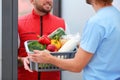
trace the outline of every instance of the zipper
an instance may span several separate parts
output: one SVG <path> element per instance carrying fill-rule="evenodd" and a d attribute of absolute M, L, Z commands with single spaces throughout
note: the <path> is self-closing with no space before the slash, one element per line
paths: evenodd
<path fill-rule="evenodd" d="M 40 36 L 44 35 L 43 34 L 43 18 L 44 17 L 40 16 Z M 41 78 L 41 72 L 38 72 L 38 80 L 42 79 Z"/>
<path fill-rule="evenodd" d="M 44 35 L 43 34 L 43 18 L 44 17 L 40 16 L 40 36 Z"/>

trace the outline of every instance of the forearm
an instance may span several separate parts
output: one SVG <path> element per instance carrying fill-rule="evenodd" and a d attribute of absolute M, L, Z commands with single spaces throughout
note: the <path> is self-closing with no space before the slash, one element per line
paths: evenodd
<path fill-rule="evenodd" d="M 72 72 L 79 72 L 83 69 L 80 69 L 79 63 L 76 61 L 74 60 L 76 59 L 60 59 L 56 57 L 53 56 L 50 60 L 50 63 L 59 67 L 65 70 L 68 70 Z"/>
<path fill-rule="evenodd" d="M 59 67 L 63 69 L 68 70 L 74 72 L 81 72 L 82 69 L 88 64 L 92 57 L 94 55 L 85 51 L 80 48 L 79 48 L 76 54 L 75 53 L 75 57 L 72 59 L 60 59 L 56 57 L 52 56 L 51 55 L 49 62 L 50 60 L 50 63 Z"/>

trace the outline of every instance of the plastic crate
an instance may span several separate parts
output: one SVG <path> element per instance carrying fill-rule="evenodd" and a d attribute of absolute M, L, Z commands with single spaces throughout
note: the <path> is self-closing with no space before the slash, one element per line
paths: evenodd
<path fill-rule="evenodd" d="M 37 63 L 30 61 L 30 69 L 33 70 L 41 72 L 42 71 L 60 71 L 64 69 L 60 69 L 60 68 L 56 66 L 51 64 L 47 64 Z M 73 58 L 76 52 L 76 50 L 69 52 L 51 52 L 50 54 L 58 58 L 63 59 L 68 59 Z M 34 52 L 30 52 L 28 46 L 27 46 L 31 40 L 27 41 L 25 41 L 25 46 L 26 52 L 31 54 Z"/>

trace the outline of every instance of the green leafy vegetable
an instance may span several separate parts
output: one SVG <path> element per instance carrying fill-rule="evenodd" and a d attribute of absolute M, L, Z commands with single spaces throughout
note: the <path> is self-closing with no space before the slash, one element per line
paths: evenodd
<path fill-rule="evenodd" d="M 33 50 L 44 50 L 46 47 L 46 45 L 41 44 L 37 41 L 30 41 L 28 44 L 28 46 L 29 50 L 33 52 Z"/>

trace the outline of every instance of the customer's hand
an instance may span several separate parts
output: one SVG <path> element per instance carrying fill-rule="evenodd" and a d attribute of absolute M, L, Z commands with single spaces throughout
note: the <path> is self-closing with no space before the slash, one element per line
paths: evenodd
<path fill-rule="evenodd" d="M 31 61 L 38 63 L 49 63 L 50 59 L 52 56 L 50 53 L 51 52 L 45 51 L 34 50 L 34 54 L 29 54 L 28 56 Z"/>

